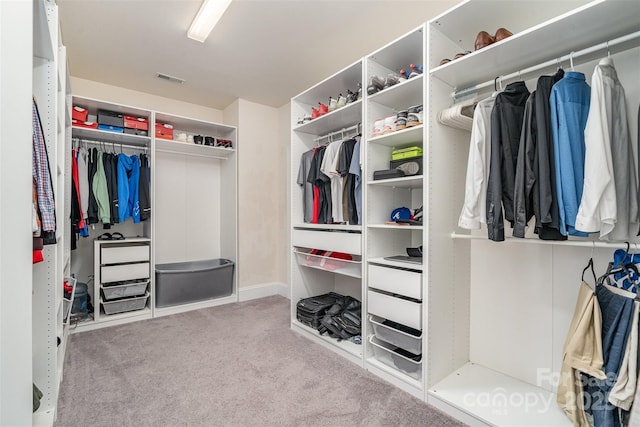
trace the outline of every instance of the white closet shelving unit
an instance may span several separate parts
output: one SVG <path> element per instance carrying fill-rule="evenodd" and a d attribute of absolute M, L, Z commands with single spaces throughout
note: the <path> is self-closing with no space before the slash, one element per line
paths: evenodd
<path fill-rule="evenodd" d="M 394 208 L 407 207 L 413 211 L 424 204 L 425 173 L 397 178 L 374 180 L 374 171 L 391 169 L 392 150 L 415 146 L 423 148 L 425 126 L 421 124 L 373 137 L 374 122 L 389 116 L 395 116 L 400 111 L 425 104 L 425 76 L 421 74 L 365 97 L 366 172 L 363 179 L 366 184 L 365 198 L 366 226 L 365 236 L 367 260 L 367 309 L 363 311 L 363 320 L 367 325 L 367 334 L 366 368 L 403 389 L 420 398 L 424 397 L 423 369 L 424 365 L 421 355 L 425 353 L 423 347 L 424 313 L 422 277 L 423 264 L 386 260 L 388 256 L 407 255 L 406 249 L 424 245 L 424 227 L 419 225 L 407 225 L 389 224 Z M 425 27 L 421 26 L 365 57 L 366 82 L 370 81 L 372 76 L 386 77 L 390 73 L 397 74 L 400 69 L 409 69 L 410 64 L 425 65 Z M 395 322 L 413 329 L 415 334 L 407 337 L 406 332 L 385 325 L 389 322 Z M 411 355 L 401 352 L 409 349 Z"/>
<path fill-rule="evenodd" d="M 508 82 L 524 79 L 532 91 L 538 76 L 556 72 L 555 58 L 561 58 L 564 69 L 569 69 L 568 55 L 637 31 L 640 27 L 637 1 L 556 2 L 540 7 L 539 2 L 504 2 L 468 1 L 427 23 L 429 71 L 426 84 L 429 101 L 425 121 L 428 128 L 428 184 L 425 207 L 427 254 L 426 272 L 427 316 L 426 401 L 472 425 L 519 425 L 558 426 L 572 425 L 555 403 L 555 384 L 549 379 L 560 371 L 563 345 L 575 305 L 582 269 L 593 254 L 597 271 L 602 272 L 615 247 L 601 248 L 576 247 L 563 242 L 541 245 L 518 241 L 488 242 L 485 230 L 472 233 L 472 239 L 452 238 L 452 233 L 469 234 L 457 227 L 465 189 L 465 179 L 470 133 L 438 124 L 437 113 L 453 104 L 452 93 L 461 92 L 469 96 L 489 97 L 494 86 L 484 84 L 499 76 L 512 75 Z M 634 42 L 612 45 L 610 49 L 621 81 L 627 90 L 629 111 L 636 111 L 640 96 L 637 75 L 640 64 L 637 37 Z M 471 48 L 479 30 L 491 31 L 505 26 L 515 35 L 441 66 L 439 61 Z M 607 56 L 607 49 L 574 58 L 576 70 L 584 73 L 590 83 L 595 60 Z M 530 72 L 526 69 L 547 62 L 549 67 Z M 506 235 L 512 230 L 505 226 Z"/>
<path fill-rule="evenodd" d="M 174 115 L 155 112 L 155 123 L 170 123 L 174 128 L 174 138 L 183 133 L 226 139 L 233 142 L 230 148 L 194 144 L 182 141 L 154 138 L 154 150 L 155 166 L 152 170 L 154 186 L 153 203 L 153 264 L 191 261 L 216 258 L 224 258 L 235 262 L 233 290 L 230 295 L 204 301 L 161 308 L 154 307 L 154 316 L 158 316 L 234 302 L 238 301 L 237 282 L 238 273 L 237 258 L 237 214 L 238 210 L 237 191 L 237 127 L 192 119 Z"/>
<path fill-rule="evenodd" d="M 95 313 L 90 318 L 77 324 L 74 330 L 78 332 L 237 301 L 236 264 L 232 295 L 156 309 L 155 300 L 155 264 L 181 262 L 215 258 L 225 258 L 237 263 L 237 131 L 235 127 L 104 101 L 74 96 L 72 104 L 88 109 L 89 117 L 95 120 L 98 109 L 117 112 L 129 116 L 146 118 L 149 122 L 148 135 L 128 134 L 74 126 L 72 130 L 80 145 L 104 151 L 144 154 L 149 156 L 151 172 L 151 219 L 135 224 L 129 219 L 106 230 L 100 222 L 91 228 L 89 238 L 79 238 L 77 250 L 72 252 L 71 272 L 76 274 L 80 282 L 92 282 L 88 287 Z M 135 263 L 148 262 L 149 297 L 143 309 L 107 314 L 103 309 L 101 269 L 106 265 L 102 255 L 96 253 L 110 247 L 130 246 L 135 249 L 138 245 L 149 245 L 151 251 L 143 259 L 120 259 L 117 264 L 141 267 Z M 226 139 L 232 142 L 231 147 L 201 145 L 186 141 L 186 134 Z M 173 126 L 173 139 L 159 138 L 155 132 L 156 122 Z M 94 239 L 104 233 L 121 232 L 127 239 L 97 241 L 94 245 Z M 143 280 L 137 272 L 135 280 Z M 122 253 L 131 252 L 126 247 Z"/>
<path fill-rule="evenodd" d="M 296 331 L 362 366 L 364 344 L 360 345 L 347 341 L 338 341 L 325 335 L 321 336 L 317 331 L 296 320 L 296 303 L 303 298 L 334 292 L 355 297 L 364 304 L 362 257 L 363 259 L 362 225 L 342 224 L 313 224 L 304 222 L 302 188 L 296 183 L 302 154 L 322 143 L 330 142 L 330 138 L 320 138 L 333 133 L 337 139 L 341 138 L 343 131 L 350 136 L 357 133 L 363 117 L 363 103 L 362 98 L 303 124 L 297 122 L 306 115 L 310 115 L 312 107 L 318 107 L 318 101 L 327 104 L 330 96 L 336 97 L 341 93 L 346 96 L 348 90 L 357 91 L 359 83 L 363 85 L 363 60 L 356 62 L 293 98 L 291 104 L 291 172 L 290 179 L 292 199 L 291 204 L 291 221 L 292 225 L 291 238 L 291 310 L 292 328 Z M 336 251 L 351 254 L 354 261 L 346 267 L 333 270 L 318 268 L 310 268 L 307 264 L 307 260 L 314 260 L 305 254 L 313 249 Z"/>
<path fill-rule="evenodd" d="M 65 196 L 65 189 L 69 185 L 70 157 L 67 153 L 70 146 L 69 128 L 70 119 L 67 101 L 69 92 L 66 53 L 58 27 L 58 9 L 56 3 L 38 0 L 33 3 L 34 46 L 32 91 L 37 104 L 47 148 L 51 178 L 56 199 L 56 243 L 43 246 L 44 261 L 33 265 L 32 334 L 33 356 L 33 382 L 43 393 L 39 409 L 33 415 L 33 425 L 53 425 L 55 416 L 59 386 L 62 380 L 64 358 L 68 336 L 68 329 L 63 323 L 63 282 L 69 271 L 69 242 L 68 238 L 70 199 Z"/>

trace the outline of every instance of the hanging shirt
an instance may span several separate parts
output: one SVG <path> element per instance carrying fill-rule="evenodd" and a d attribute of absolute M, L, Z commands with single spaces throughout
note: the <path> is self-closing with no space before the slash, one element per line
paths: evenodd
<path fill-rule="evenodd" d="M 302 194 L 303 221 L 306 223 L 312 223 L 313 219 L 313 185 L 306 180 L 311 166 L 311 162 L 314 151 L 313 149 L 303 153 L 301 156 L 299 169 L 297 179 L 297 184 L 301 186 Z"/>
<path fill-rule="evenodd" d="M 329 177 L 322 173 L 321 168 L 326 149 L 326 146 L 321 146 L 316 148 L 312 161 L 310 170 L 307 178 L 314 186 L 314 204 L 315 206 L 317 201 L 317 210 L 314 206 L 314 223 L 326 224 L 331 222 L 331 182 Z"/>
<path fill-rule="evenodd" d="M 551 118 L 551 125 L 553 141 L 557 182 L 556 181 L 559 213 L 559 230 L 564 235 L 588 236 L 588 234 L 575 229 L 575 223 L 582 194 L 584 178 L 584 158 L 585 154 L 584 131 L 589 110 L 590 94 L 590 88 L 586 81 L 583 73 L 570 71 L 557 83 L 553 86 L 550 98 Z"/>
<path fill-rule="evenodd" d="M 636 233 L 638 228 L 638 209 L 636 173 L 627 117 L 625 92 L 619 80 L 611 58 L 604 58 L 595 68 L 593 73 L 589 111 L 585 132 L 585 176 L 582 197 L 576 221 L 576 229 L 587 232 L 600 231 L 600 239 L 618 241 L 630 240 Z"/>
<path fill-rule="evenodd" d="M 564 77 L 564 71 L 560 68 L 554 76 L 539 76 L 536 87 L 535 106 L 535 114 L 538 162 L 536 166 L 534 161 L 536 181 L 534 188 L 534 215 L 536 219 L 536 232 L 541 240 L 567 240 L 566 236 L 560 233 L 559 226 L 559 210 L 557 200 L 557 192 L 555 160 L 550 118 L 550 96 L 553 85 Z"/>
<path fill-rule="evenodd" d="M 468 158 L 464 202 L 458 223 L 461 228 L 468 229 L 479 229 L 482 224 L 486 224 L 486 198 L 489 174 L 489 164 L 491 149 L 491 112 L 495 104 L 495 96 L 479 101 L 474 112 Z"/>
<path fill-rule="evenodd" d="M 537 154 L 536 146 L 537 140 L 535 124 L 535 90 L 527 100 L 525 106 L 523 124 L 516 166 L 514 190 L 514 220 L 513 237 L 525 238 L 525 228 L 529 221 L 533 217 L 534 205 L 534 187 L 536 183 L 534 172 L 534 164 Z"/>
<path fill-rule="evenodd" d="M 361 143 L 359 137 L 354 147 L 352 161 L 348 172 L 354 177 L 354 189 L 353 189 L 355 208 L 355 213 L 350 212 L 350 224 L 362 224 L 362 190 L 361 167 L 360 161 L 361 155 Z M 357 222 L 352 222 L 354 220 Z"/>
<path fill-rule="evenodd" d="M 35 99 L 32 103 L 32 125 L 33 129 L 32 144 L 32 176 L 36 183 L 37 190 L 38 206 L 40 214 L 41 224 L 42 231 L 55 232 L 56 228 L 55 205 L 54 192 L 51 179 L 47 149 L 38 111 Z"/>
<path fill-rule="evenodd" d="M 140 161 L 138 155 L 131 155 L 132 165 L 132 170 L 128 180 L 129 190 L 129 196 L 128 200 L 129 210 L 134 223 L 139 223 L 141 219 L 140 215 L 139 190 L 140 166 Z"/>
<path fill-rule="evenodd" d="M 343 185 L 343 179 L 337 171 L 337 163 L 339 158 L 339 154 L 343 141 L 335 141 L 327 145 L 321 167 L 321 172 L 330 179 L 331 187 L 331 216 L 327 223 L 335 222 L 334 223 L 344 222 L 342 205 Z"/>
<path fill-rule="evenodd" d="M 85 147 L 81 147 L 77 149 L 77 157 L 78 179 L 80 198 L 80 204 L 84 218 L 87 218 L 87 214 L 89 201 L 89 194 L 88 171 L 88 164 L 87 151 Z"/>
<path fill-rule="evenodd" d="M 94 224 L 99 222 L 99 209 L 95 194 L 94 186 L 93 185 L 95 176 L 97 172 L 98 158 L 98 152 L 96 148 L 92 148 L 89 152 L 88 161 L 88 173 L 89 195 L 89 201 L 87 211 L 87 220 L 89 224 Z M 102 163 L 101 159 L 99 163 Z"/>
<path fill-rule="evenodd" d="M 357 217 L 355 203 L 355 177 L 350 172 L 350 170 L 356 144 L 356 140 L 353 138 L 349 138 L 343 142 L 337 167 L 337 171 L 343 179 L 343 197 L 342 201 L 343 215 L 343 219 L 351 224 L 357 224 Z"/>
<path fill-rule="evenodd" d="M 96 165 L 96 172 L 93 178 L 92 186 L 98 209 L 99 220 L 103 222 L 103 224 L 110 224 L 110 205 L 109 194 L 107 186 L 107 181 L 104 168 L 103 156 L 103 152 L 97 152 Z"/>
<path fill-rule="evenodd" d="M 150 166 L 148 157 L 145 153 L 140 156 L 140 169 L 139 192 L 140 220 L 143 221 L 150 219 L 151 215 L 150 192 Z"/>
<path fill-rule="evenodd" d="M 503 208 L 504 206 L 504 218 L 514 225 L 514 208 L 513 201 L 516 165 L 523 122 L 525 103 L 530 94 L 524 82 L 520 81 L 509 84 L 502 93 L 498 94 L 491 115 L 491 154 L 487 195 L 487 219 L 488 239 L 495 241 L 504 241 L 504 229 Z"/>

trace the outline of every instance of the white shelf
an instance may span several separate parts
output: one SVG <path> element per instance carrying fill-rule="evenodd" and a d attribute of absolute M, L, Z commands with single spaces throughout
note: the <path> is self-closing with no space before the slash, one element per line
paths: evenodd
<path fill-rule="evenodd" d="M 174 135 L 177 130 L 187 132 L 196 135 L 219 137 L 232 140 L 235 148 L 236 140 L 235 127 L 226 125 L 183 117 L 160 112 L 156 112 L 155 117 L 156 123 L 167 123 L 174 126 Z M 156 142 L 160 141 L 160 139 L 156 138 Z M 184 145 L 188 143 L 180 143 Z"/>
<path fill-rule="evenodd" d="M 412 395 L 420 400 L 424 400 L 424 391 L 422 383 L 395 369 L 387 365 L 373 357 L 366 358 L 366 365 L 367 369 L 381 378 L 388 382 Z"/>
<path fill-rule="evenodd" d="M 160 139 L 156 137 L 155 142 L 156 150 L 161 151 L 178 154 L 195 155 L 204 157 L 223 158 L 227 158 L 234 154 L 237 150 L 228 148 L 208 146 L 184 142 Z"/>
<path fill-rule="evenodd" d="M 362 228 L 362 225 L 337 224 L 319 224 L 301 223 L 293 224 L 293 228 L 300 229 L 323 230 L 333 230 L 350 231 L 354 231 L 361 232 Z"/>
<path fill-rule="evenodd" d="M 421 105 L 423 97 L 423 75 L 419 75 L 369 96 L 367 101 L 373 102 L 387 106 L 397 110 L 405 110 L 412 106 Z"/>
<path fill-rule="evenodd" d="M 405 225 L 383 224 L 371 224 L 366 227 L 373 229 L 381 229 L 404 230 L 423 230 L 424 226 L 410 225 Z"/>
<path fill-rule="evenodd" d="M 348 127 L 358 123 L 362 120 L 362 100 L 358 100 L 341 108 L 328 113 L 301 125 L 294 127 L 292 131 L 306 133 L 316 135 L 321 135 Z"/>
<path fill-rule="evenodd" d="M 424 28 L 421 24 L 421 26 L 413 30 L 375 51 L 368 56 L 368 59 L 389 69 L 397 71 L 402 68 L 408 69 L 411 63 L 417 63 L 420 65 L 425 65 L 419 62 L 423 59 L 424 54 L 423 49 Z"/>
<path fill-rule="evenodd" d="M 557 16 L 553 15 L 546 22 L 518 32 L 516 28 L 512 28 L 513 36 L 435 68 L 430 71 L 431 75 L 459 90 L 490 79 L 526 68 L 537 64 L 638 30 L 637 17 L 639 12 L 637 1 L 607 1 L 597 0 L 579 8 Z M 460 7 L 459 13 L 454 13 L 438 21 L 438 30 L 450 33 L 451 40 L 459 40 L 460 36 L 456 32 L 465 27 L 460 21 L 463 15 L 467 16 L 466 20 L 476 20 L 477 14 L 483 13 L 479 8 L 486 7 L 480 2 L 470 2 Z M 523 11 L 517 11 L 514 16 L 522 15 Z M 514 3 L 511 7 L 522 7 Z M 476 26 L 471 26 L 477 32 Z M 457 53 L 452 51 L 451 56 Z"/>
<path fill-rule="evenodd" d="M 423 264 L 419 264 L 408 262 L 396 261 L 392 260 L 388 260 L 382 257 L 372 258 L 368 259 L 368 262 L 372 264 L 408 269 L 419 271 L 423 271 Z"/>
<path fill-rule="evenodd" d="M 436 399 L 491 425 L 522 425 L 525 419 L 527 426 L 550 427 L 555 426 L 571 426 L 572 424 L 556 403 L 556 395 L 542 388 L 529 384 L 476 364 L 468 363 L 428 390 L 428 402 L 432 404 L 431 399 Z"/>
<path fill-rule="evenodd" d="M 367 183 L 369 185 L 383 186 L 401 188 L 423 188 L 423 175 L 416 175 L 414 176 L 407 176 L 399 178 L 395 178 L 379 180 L 372 180 Z"/>
<path fill-rule="evenodd" d="M 300 94 L 296 96 L 291 101 L 317 107 L 318 102 L 326 103 L 329 96 L 336 96 L 340 93 L 346 96 L 346 90 L 349 89 L 353 91 L 357 91 L 357 84 L 362 82 L 362 61 L 359 60 L 334 74 Z"/>
<path fill-rule="evenodd" d="M 339 341 L 326 335 L 320 335 L 318 331 L 301 323 L 296 320 L 292 320 L 292 328 L 324 346 L 344 356 L 348 359 L 359 365 L 362 365 L 362 352 L 364 343 L 359 345 L 345 340 Z"/>
<path fill-rule="evenodd" d="M 373 143 L 396 148 L 394 147 L 400 148 L 414 144 L 422 144 L 423 138 L 423 125 L 420 125 L 383 135 L 366 139 L 368 143 Z"/>
<path fill-rule="evenodd" d="M 47 18 L 45 0 L 34 0 L 33 21 L 33 55 L 38 58 L 50 61 L 54 61 L 54 49 L 52 43 L 52 39 Z"/>
<path fill-rule="evenodd" d="M 152 138 L 146 136 L 142 136 L 129 134 L 104 131 L 95 129 L 76 127 L 72 127 L 72 134 L 73 138 L 87 139 L 93 141 L 103 141 L 108 144 L 110 143 L 131 145 L 139 147 L 148 147 Z"/>

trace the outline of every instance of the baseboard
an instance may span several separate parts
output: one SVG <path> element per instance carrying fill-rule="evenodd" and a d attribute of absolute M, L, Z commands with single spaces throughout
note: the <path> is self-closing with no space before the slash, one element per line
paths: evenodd
<path fill-rule="evenodd" d="M 283 283 L 277 282 L 270 283 L 267 283 L 245 287 L 241 287 L 238 289 L 239 295 L 239 301 L 246 301 L 259 298 L 262 298 L 274 295 L 278 295 L 289 298 L 289 286 Z"/>

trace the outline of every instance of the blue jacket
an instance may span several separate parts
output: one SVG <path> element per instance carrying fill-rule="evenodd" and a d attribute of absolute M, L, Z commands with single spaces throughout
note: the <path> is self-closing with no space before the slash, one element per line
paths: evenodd
<path fill-rule="evenodd" d="M 118 210 L 119 222 L 121 223 L 130 217 L 133 217 L 133 223 L 140 223 L 139 194 L 139 184 L 140 164 L 138 156 L 134 155 L 130 157 L 121 152 L 118 156 L 118 197 L 119 203 Z"/>
<path fill-rule="evenodd" d="M 587 236 L 589 234 L 575 230 L 576 218 L 582 195 L 584 178 L 584 169 L 585 151 L 584 132 L 589 111 L 590 99 L 590 87 L 586 82 L 584 73 L 572 71 L 565 73 L 564 77 L 553 86 L 550 97 L 551 125 L 555 162 L 557 195 L 559 212 L 559 228 L 562 235 Z"/>

